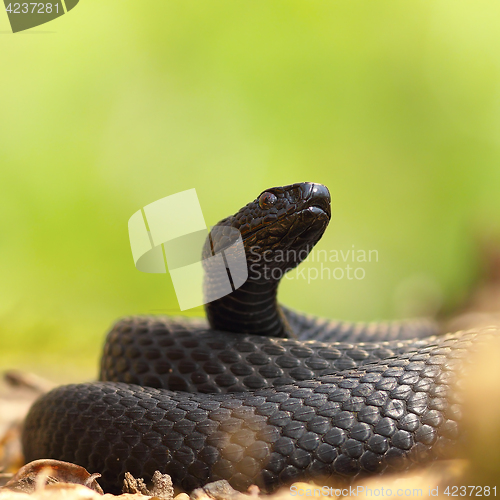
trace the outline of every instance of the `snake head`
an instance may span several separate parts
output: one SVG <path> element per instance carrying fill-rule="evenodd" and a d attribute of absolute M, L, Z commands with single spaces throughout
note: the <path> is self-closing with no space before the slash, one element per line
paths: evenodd
<path fill-rule="evenodd" d="M 299 183 L 291 185 L 271 188 L 264 191 L 254 200 L 242 208 L 235 214 L 220 221 L 211 235 L 212 251 L 219 252 L 231 245 L 230 233 L 241 234 L 249 269 L 254 272 L 253 279 L 259 279 L 258 274 L 265 280 L 279 280 L 285 272 L 292 269 L 304 260 L 323 234 L 331 218 L 330 194 L 326 186 L 315 183 Z M 239 233 L 231 231 L 237 229 Z"/>

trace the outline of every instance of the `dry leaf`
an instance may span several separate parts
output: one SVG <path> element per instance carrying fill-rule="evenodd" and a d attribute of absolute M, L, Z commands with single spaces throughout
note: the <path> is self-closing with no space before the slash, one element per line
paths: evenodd
<path fill-rule="evenodd" d="M 102 489 L 96 480 L 101 474 L 91 474 L 84 468 L 71 463 L 48 459 L 43 459 L 31 462 L 20 469 L 7 483 L 5 487 L 15 491 L 30 493 L 48 484 L 59 483 L 70 483 L 82 485 L 102 495 L 103 493 Z"/>

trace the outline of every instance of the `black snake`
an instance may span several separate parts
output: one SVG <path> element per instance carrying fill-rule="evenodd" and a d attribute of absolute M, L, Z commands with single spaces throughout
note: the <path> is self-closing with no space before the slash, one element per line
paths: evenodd
<path fill-rule="evenodd" d="M 41 397 L 33 406 L 25 422 L 23 445 L 26 459 L 52 458 L 75 463 L 102 474 L 101 483 L 106 492 L 118 492 L 126 470 L 148 481 L 156 470 L 171 475 L 174 483 L 189 490 L 213 480 L 226 479 L 240 491 L 255 483 L 267 492 L 298 479 L 319 478 L 326 481 L 345 481 L 393 470 L 403 470 L 448 454 L 459 436 L 460 399 L 453 387 L 468 361 L 468 352 L 482 334 L 470 332 L 436 336 L 432 323 L 416 322 L 359 324 L 327 321 L 302 315 L 277 305 L 276 294 L 281 275 L 301 262 L 324 233 L 330 219 L 330 193 L 320 184 L 304 183 L 267 190 L 233 216 L 222 220 L 217 227 L 237 228 L 242 236 L 248 262 L 249 277 L 243 286 L 206 306 L 208 320 L 177 320 L 160 317 L 131 317 L 117 322 L 108 335 L 101 364 L 101 382 L 62 386 Z M 228 247 L 223 231 L 204 246 L 214 253 Z"/>

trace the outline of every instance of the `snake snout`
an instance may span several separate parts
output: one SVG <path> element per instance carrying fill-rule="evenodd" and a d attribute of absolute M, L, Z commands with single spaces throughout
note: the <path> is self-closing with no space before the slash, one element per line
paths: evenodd
<path fill-rule="evenodd" d="M 331 198 L 330 193 L 327 187 L 321 184 L 315 183 L 306 183 L 307 185 L 308 191 L 307 195 L 308 199 L 307 207 L 314 208 L 318 208 L 322 211 L 325 212 L 329 220 L 331 217 Z"/>

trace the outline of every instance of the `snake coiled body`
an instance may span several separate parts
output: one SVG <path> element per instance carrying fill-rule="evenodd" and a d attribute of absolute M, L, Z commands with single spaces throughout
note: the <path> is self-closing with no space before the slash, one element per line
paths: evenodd
<path fill-rule="evenodd" d="M 189 491 L 212 480 L 226 479 L 240 491 L 255 483 L 267 492 L 298 479 L 323 478 L 330 481 L 347 481 L 367 475 L 405 469 L 449 454 L 460 435 L 461 397 L 453 387 L 468 367 L 469 352 L 485 335 L 471 332 L 437 336 L 431 323 L 358 324 L 322 321 L 296 313 L 277 305 L 276 292 L 281 275 L 301 262 L 322 235 L 330 219 L 330 197 L 327 188 L 317 184 L 305 183 L 268 190 L 233 216 L 219 222 L 219 227 L 237 228 L 242 235 L 250 273 L 245 284 L 228 295 L 207 304 L 207 322 L 154 317 L 132 317 L 117 322 L 108 335 L 101 364 L 100 382 L 59 387 L 44 396 L 33 405 L 25 424 L 23 443 L 26 459 L 51 458 L 72 462 L 102 474 L 101 485 L 109 492 L 119 492 L 125 471 L 149 480 L 156 470 L 170 474 L 175 483 Z M 211 238 L 204 251 L 214 254 L 229 247 L 223 231 L 221 239 Z M 217 286 L 216 278 L 208 276 L 207 287 Z M 283 250 L 289 251 L 285 262 L 277 255 Z"/>

